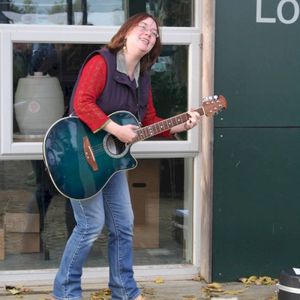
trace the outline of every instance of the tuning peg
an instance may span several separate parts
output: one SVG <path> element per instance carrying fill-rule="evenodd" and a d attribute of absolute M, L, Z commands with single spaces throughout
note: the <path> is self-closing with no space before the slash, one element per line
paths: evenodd
<path fill-rule="evenodd" d="M 218 95 L 214 95 L 214 99 L 217 100 L 219 98 Z"/>

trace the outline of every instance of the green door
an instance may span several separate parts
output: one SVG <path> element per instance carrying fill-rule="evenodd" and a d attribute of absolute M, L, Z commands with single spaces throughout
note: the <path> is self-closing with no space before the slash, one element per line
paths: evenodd
<path fill-rule="evenodd" d="M 216 0 L 216 31 L 215 92 L 226 96 L 229 109 L 215 118 L 213 234 L 213 279 L 221 281 L 236 280 L 240 277 L 254 275 L 266 275 L 277 277 L 282 269 L 300 266 L 300 125 L 300 24 L 299 11 L 300 1 L 292 0 Z"/>

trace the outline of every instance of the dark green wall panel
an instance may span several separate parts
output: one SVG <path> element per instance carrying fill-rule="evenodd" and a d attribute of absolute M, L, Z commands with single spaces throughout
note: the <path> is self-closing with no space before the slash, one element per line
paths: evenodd
<path fill-rule="evenodd" d="M 216 128 L 215 132 L 214 161 L 215 168 L 214 181 L 214 207 L 213 214 L 214 218 L 213 239 L 213 279 L 221 281 L 236 280 L 240 277 L 254 274 L 278 277 L 281 270 L 290 266 L 300 266 L 300 257 L 299 253 L 300 243 L 300 161 L 299 157 L 300 149 L 300 129 L 267 129 L 259 128 L 239 129 Z"/>
<path fill-rule="evenodd" d="M 216 0 L 216 25 L 215 90 L 216 94 L 224 94 L 228 100 L 228 109 L 226 113 L 216 117 L 216 126 L 291 126 L 300 125 L 300 36 L 300 19 L 291 24 L 284 24 L 278 20 L 277 12 L 278 6 L 283 1 L 277 0 L 262 0 L 262 7 L 261 16 L 275 19 L 276 23 L 256 23 L 256 9 L 258 0 Z M 294 6 L 287 1 L 283 6 L 282 13 L 284 18 L 288 20 L 294 16 Z M 300 4 L 300 0 L 295 2 Z"/>
<path fill-rule="evenodd" d="M 213 228 L 213 279 L 223 281 L 235 280 L 242 276 L 257 274 L 277 277 L 282 269 L 292 266 L 300 267 L 300 167 L 300 50 L 300 21 L 299 14 L 300 0 L 216 0 L 216 11 L 215 94 L 224 94 L 228 102 L 228 109 L 215 117 Z M 266 19 L 257 23 L 257 16 Z"/>

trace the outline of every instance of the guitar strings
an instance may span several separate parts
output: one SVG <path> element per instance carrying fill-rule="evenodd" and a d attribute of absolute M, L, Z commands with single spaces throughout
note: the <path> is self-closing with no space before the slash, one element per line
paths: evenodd
<path fill-rule="evenodd" d="M 96 145 L 91 147 L 93 154 L 96 156 L 100 154 L 106 153 L 108 151 L 106 151 L 104 146 L 100 144 Z M 116 149 L 121 150 L 119 149 L 125 150 L 126 148 L 125 144 L 119 140 L 119 139 L 112 135 L 111 135 L 114 142 L 114 147 L 115 145 Z M 85 160 L 85 154 L 84 150 L 80 150 L 82 151 L 78 151 L 78 153 L 79 159 L 84 160 Z M 125 151 L 116 151 L 118 155 Z"/>

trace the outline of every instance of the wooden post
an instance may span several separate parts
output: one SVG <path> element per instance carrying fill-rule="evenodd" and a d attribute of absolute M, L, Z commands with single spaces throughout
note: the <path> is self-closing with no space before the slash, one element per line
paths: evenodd
<path fill-rule="evenodd" d="M 201 225 L 200 266 L 200 275 L 209 283 L 212 279 L 212 211 L 213 207 L 212 203 L 213 199 L 213 118 L 202 117 L 202 135 L 201 152 L 202 156 L 201 163 L 202 168 L 200 181 L 201 191 Z M 201 18 L 202 22 L 202 95 L 205 96 L 212 95 L 214 90 L 214 49 L 215 27 L 215 0 L 202 0 L 202 14 Z"/>

